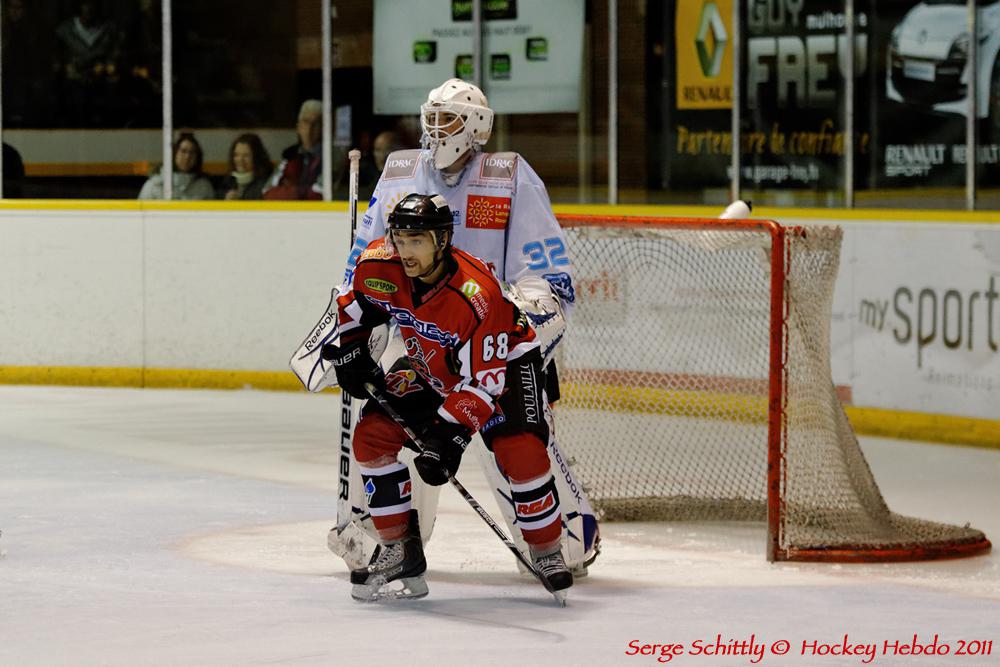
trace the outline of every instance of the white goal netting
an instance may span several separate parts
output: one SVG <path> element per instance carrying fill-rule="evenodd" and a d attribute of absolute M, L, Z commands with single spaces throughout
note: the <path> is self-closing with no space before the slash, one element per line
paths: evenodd
<path fill-rule="evenodd" d="M 829 227 L 800 228 L 670 219 L 636 224 L 564 219 L 575 273 L 576 303 L 560 357 L 562 400 L 556 405 L 557 429 L 595 506 L 608 520 L 768 520 L 772 559 L 852 560 L 929 558 L 974 553 L 990 547 L 979 531 L 898 516 L 888 510 L 843 410 L 831 378 L 829 340 L 832 294 L 838 267 L 841 229 Z M 776 241 L 786 274 L 773 276 L 772 245 Z M 774 474 L 769 478 L 769 449 Z"/>

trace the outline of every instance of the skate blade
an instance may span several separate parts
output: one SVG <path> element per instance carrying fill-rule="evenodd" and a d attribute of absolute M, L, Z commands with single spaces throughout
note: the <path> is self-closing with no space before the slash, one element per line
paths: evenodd
<path fill-rule="evenodd" d="M 422 576 L 417 576 L 395 580 L 387 583 L 381 577 L 367 584 L 353 584 L 351 597 L 358 602 L 376 602 L 415 599 L 419 599 L 428 595 L 428 588 Z"/>
<path fill-rule="evenodd" d="M 557 604 L 563 607 L 566 607 L 567 601 L 567 597 L 568 589 L 564 589 L 557 591 L 553 591 L 552 594 Z"/>

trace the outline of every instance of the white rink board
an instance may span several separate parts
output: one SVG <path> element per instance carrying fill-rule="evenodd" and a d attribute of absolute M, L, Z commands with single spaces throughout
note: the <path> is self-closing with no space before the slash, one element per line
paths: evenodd
<path fill-rule="evenodd" d="M 844 223 L 845 234 L 833 310 L 833 369 L 835 383 L 852 387 L 853 403 L 859 406 L 1000 420 L 1000 277 L 1000 225 L 871 222 Z"/>
<path fill-rule="evenodd" d="M 305 210 L 72 210 L 41 207 L 37 210 L 0 209 L 0 366 L 57 366 L 285 371 L 289 357 L 327 305 L 331 288 L 340 281 L 349 241 L 345 211 Z M 1000 419 L 1000 354 L 989 345 L 991 338 L 1000 344 L 1000 300 L 989 297 L 990 279 L 1000 291 L 1000 229 L 997 225 L 866 220 L 851 221 L 780 218 L 784 224 L 841 224 L 846 231 L 834 303 L 832 338 L 834 381 L 851 387 L 855 406 Z M 928 338 L 930 296 L 924 297 L 925 310 L 920 311 L 920 291 L 927 289 L 936 293 L 936 338 L 917 346 L 918 314 L 924 312 L 924 337 Z M 949 342 L 958 339 L 957 304 L 962 302 L 961 341 L 954 348 L 944 345 L 944 299 L 948 299 Z M 912 326 L 911 339 L 901 344 L 907 320 Z M 885 312 L 876 322 L 870 303 Z M 910 289 L 912 304 L 898 291 Z M 968 327 L 969 305 L 973 306 L 972 328 Z"/>
<path fill-rule="evenodd" d="M 0 210 L 0 309 L 5 323 L 0 329 L 0 366 L 76 366 L 285 371 L 289 357 L 326 307 L 332 287 L 340 282 L 349 244 L 347 213 L 339 211 L 198 211 Z"/>
<path fill-rule="evenodd" d="M 0 365 L 46 366 L 57 365 L 138 367 L 143 364 L 143 229 L 139 212 L 103 211 L 85 212 L 61 211 L 0 211 Z"/>

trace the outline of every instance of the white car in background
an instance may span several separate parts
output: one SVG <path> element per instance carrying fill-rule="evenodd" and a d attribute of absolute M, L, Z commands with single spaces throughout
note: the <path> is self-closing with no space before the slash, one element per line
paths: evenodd
<path fill-rule="evenodd" d="M 892 32 L 887 59 L 886 88 L 888 99 L 935 111 L 966 115 L 969 77 L 968 56 L 969 47 L 968 10 L 966 4 L 957 0 L 924 0 L 909 11 Z M 1000 0 L 979 8 L 978 24 L 978 53 L 976 114 L 978 118 L 993 117 L 992 128 L 1000 131 Z"/>

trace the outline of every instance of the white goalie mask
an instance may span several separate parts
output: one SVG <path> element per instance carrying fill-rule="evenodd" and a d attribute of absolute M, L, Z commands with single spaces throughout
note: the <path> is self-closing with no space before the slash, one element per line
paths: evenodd
<path fill-rule="evenodd" d="M 427 101 L 421 107 L 422 145 L 431 151 L 435 168 L 440 170 L 450 166 L 470 149 L 486 144 L 491 134 L 494 115 L 483 92 L 476 86 L 457 78 L 453 78 L 429 92 Z"/>

